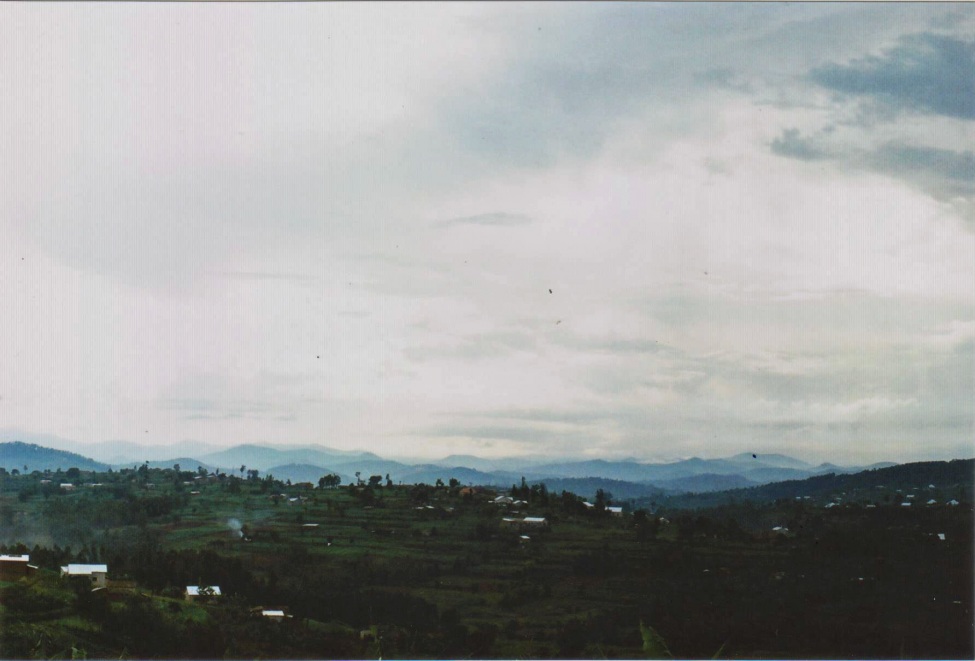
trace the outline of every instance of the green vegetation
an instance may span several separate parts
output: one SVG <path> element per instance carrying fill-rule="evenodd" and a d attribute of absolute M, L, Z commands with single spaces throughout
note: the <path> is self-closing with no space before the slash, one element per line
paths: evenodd
<path fill-rule="evenodd" d="M 592 509 L 572 494 L 525 483 L 500 492 L 448 484 L 396 486 L 383 477 L 362 475 L 362 486 L 342 486 L 326 474 L 312 484 L 290 485 L 242 469 L 239 476 L 143 467 L 113 472 L 0 472 L 0 552 L 29 555 L 36 571 L 0 582 L 0 656 L 7 658 L 414 658 L 418 657 L 701 658 L 919 657 L 972 658 L 972 552 L 971 465 L 938 474 L 955 482 L 917 482 L 923 473 L 910 473 L 915 484 L 818 483 L 807 499 L 801 483 L 772 497 L 708 494 L 708 504 L 689 509 L 675 500 L 614 502 L 601 490 Z M 109 586 L 94 592 L 86 581 L 61 579 L 58 568 L 68 563 L 107 563 Z M 189 603 L 184 596 L 186 585 L 219 586 L 222 594 Z M 525 516 L 546 518 L 547 526 L 519 523 Z M 499 493 L 528 504 L 495 504 Z M 261 610 L 284 610 L 286 618 L 264 617 Z M 623 504 L 624 516 L 613 516 L 605 506 Z"/>

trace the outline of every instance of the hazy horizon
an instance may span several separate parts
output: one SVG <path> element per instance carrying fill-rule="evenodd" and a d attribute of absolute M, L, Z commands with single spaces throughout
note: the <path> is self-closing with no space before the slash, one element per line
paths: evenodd
<path fill-rule="evenodd" d="M 856 462 L 822 454 L 796 453 L 769 451 L 759 454 L 746 449 L 735 451 L 728 450 L 720 453 L 637 455 L 597 457 L 580 454 L 546 454 L 493 455 L 459 452 L 444 455 L 388 453 L 361 448 L 355 449 L 340 449 L 323 442 L 292 443 L 288 442 L 204 443 L 190 439 L 159 443 L 142 443 L 120 439 L 86 443 L 54 435 L 29 433 L 18 429 L 0 428 L 0 443 L 23 442 L 77 453 L 100 462 L 115 464 L 140 463 L 144 460 L 162 461 L 184 457 L 198 459 L 207 455 L 242 446 L 259 446 L 279 450 L 304 449 L 320 449 L 352 454 L 371 452 L 386 460 L 412 464 L 441 461 L 450 457 L 471 457 L 484 461 L 524 461 L 525 465 L 582 461 L 601 459 L 608 461 L 632 461 L 649 464 L 665 464 L 696 458 L 708 460 L 723 459 L 738 455 L 755 454 L 758 459 L 772 455 L 783 455 L 802 461 L 813 467 L 823 464 L 834 464 L 842 466 L 870 465 L 880 463 L 908 463 L 920 461 L 943 461 L 975 458 L 975 449 L 950 456 L 934 454 L 906 456 L 898 458 L 871 458 Z M 121 456 L 127 456 L 129 460 L 122 462 L 116 461 Z M 140 448 L 144 455 L 136 455 L 134 448 Z"/>
<path fill-rule="evenodd" d="M 319 445 L 395 457 L 441 458 L 451 454 L 654 459 L 780 453 L 817 463 L 857 464 L 971 457 L 975 427 L 975 4 L 314 3 L 0 4 L 0 177 L 0 301 L 0 430 L 61 437 L 84 447 L 117 439 L 148 447 L 177 443 Z"/>

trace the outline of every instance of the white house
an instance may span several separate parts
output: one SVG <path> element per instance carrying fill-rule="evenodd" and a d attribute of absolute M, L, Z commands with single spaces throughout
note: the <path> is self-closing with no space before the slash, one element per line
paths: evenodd
<path fill-rule="evenodd" d="M 29 555 L 0 555 L 0 579 L 4 579 L 8 580 L 22 577 L 27 575 L 32 567 L 29 563 Z"/>
<path fill-rule="evenodd" d="M 61 576 L 70 578 L 79 577 L 87 577 L 93 586 L 98 587 L 107 587 L 107 565 L 103 564 L 70 564 L 61 568 Z"/>
<path fill-rule="evenodd" d="M 606 506 L 604 510 L 612 516 L 619 517 L 623 517 L 623 508 L 620 506 Z"/>
<path fill-rule="evenodd" d="M 527 516 L 521 519 L 506 517 L 501 519 L 500 526 L 503 528 L 514 528 L 520 530 L 527 528 L 548 528 L 549 522 L 543 517 L 529 517 Z"/>
<path fill-rule="evenodd" d="M 198 586 L 192 585 L 186 587 L 185 595 L 186 601 L 193 601 L 201 599 L 206 599 L 212 597 L 218 597 L 222 594 L 219 586 Z"/>

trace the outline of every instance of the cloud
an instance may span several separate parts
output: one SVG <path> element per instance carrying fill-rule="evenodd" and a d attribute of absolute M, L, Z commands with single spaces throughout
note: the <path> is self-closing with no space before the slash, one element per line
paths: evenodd
<path fill-rule="evenodd" d="M 890 142 L 866 157 L 868 164 L 875 170 L 896 176 L 927 192 L 936 198 L 945 201 L 950 201 L 960 198 L 970 205 L 975 204 L 975 151 L 958 151 Z"/>
<path fill-rule="evenodd" d="M 833 144 L 826 133 L 821 132 L 818 139 L 804 137 L 798 129 L 785 129 L 771 144 L 771 151 L 780 156 L 806 162 L 821 162 L 830 161 L 843 167 L 870 171 L 897 178 L 937 200 L 953 206 L 961 217 L 970 223 L 975 222 L 975 152 L 945 149 L 896 141 L 890 141 L 877 147 L 863 148 L 840 143 Z"/>
<path fill-rule="evenodd" d="M 0 23 L 0 73 L 16 102 L 0 103 L 0 125 L 18 127 L 0 160 L 0 212 L 16 221 L 0 225 L 0 298 L 11 302 L 0 333 L 6 339 L 0 358 L 0 422 L 94 439 L 151 434 L 221 442 L 287 439 L 431 455 L 490 442 L 492 453 L 583 448 L 611 455 L 657 455 L 654 445 L 719 454 L 745 443 L 784 450 L 825 444 L 839 423 L 851 454 L 858 416 L 867 443 L 894 437 L 890 415 L 913 420 L 909 442 L 972 437 L 934 423 L 971 420 L 971 311 L 975 234 L 951 221 L 972 199 L 971 119 L 943 93 L 969 50 L 970 24 L 956 18 L 937 28 L 963 37 L 912 36 L 949 13 L 944 6 L 812 4 L 397 4 L 393 18 L 371 6 L 298 4 L 271 12 L 258 5 L 220 5 L 189 20 L 166 6 L 99 6 L 92 16 L 76 17 L 51 5 Z M 914 91 L 914 75 L 929 77 L 940 92 Z M 862 402 L 920 402 L 883 411 Z M 970 7 L 949 10 L 973 18 Z"/>
<path fill-rule="evenodd" d="M 709 69 L 695 76 L 695 78 L 703 87 L 710 88 L 726 89 L 734 92 L 745 93 L 752 93 L 754 90 L 753 86 L 749 83 L 740 79 L 737 71 L 728 67 Z"/>
<path fill-rule="evenodd" d="M 929 33 L 922 33 L 902 37 L 896 46 L 885 51 L 879 56 L 870 56 L 853 60 L 846 65 L 832 64 L 816 68 L 810 74 L 810 79 L 825 88 L 849 95 L 873 99 L 889 107 L 964 119 L 975 119 L 975 41 L 965 41 L 951 37 Z"/>
<path fill-rule="evenodd" d="M 506 227 L 521 226 L 530 224 L 532 220 L 529 216 L 521 214 L 515 214 L 499 212 L 494 212 L 454 218 L 438 222 L 438 225 L 442 227 L 450 227 L 467 225 L 497 227 Z"/>
<path fill-rule="evenodd" d="M 459 342 L 448 344 L 440 342 L 434 345 L 429 344 L 406 347 L 402 352 L 408 360 L 419 362 L 450 360 L 472 361 L 501 358 L 512 353 L 530 351 L 537 347 L 537 339 L 530 334 L 514 331 L 499 331 L 486 333 L 475 333 L 462 337 Z"/>
<path fill-rule="evenodd" d="M 230 271 L 222 273 L 223 276 L 233 279 L 250 280 L 267 280 L 272 281 L 277 280 L 297 282 L 310 282 L 320 281 L 319 277 L 300 273 L 282 272 L 262 272 L 240 271 Z"/>
<path fill-rule="evenodd" d="M 815 161 L 827 158 L 827 153 L 810 139 L 803 137 L 798 129 L 793 128 L 783 130 L 782 134 L 771 143 L 773 153 L 787 157 L 805 161 Z"/>

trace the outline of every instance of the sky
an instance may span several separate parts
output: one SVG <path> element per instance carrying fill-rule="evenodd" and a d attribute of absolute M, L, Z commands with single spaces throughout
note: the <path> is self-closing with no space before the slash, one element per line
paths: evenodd
<path fill-rule="evenodd" d="M 350 3 L 236 4 L 2 3 L 0 21 L 0 429 L 94 442 L 319 444 L 400 457 L 436 458 L 451 454 L 663 460 L 764 451 L 839 463 L 971 457 L 975 428 L 975 4 Z"/>

